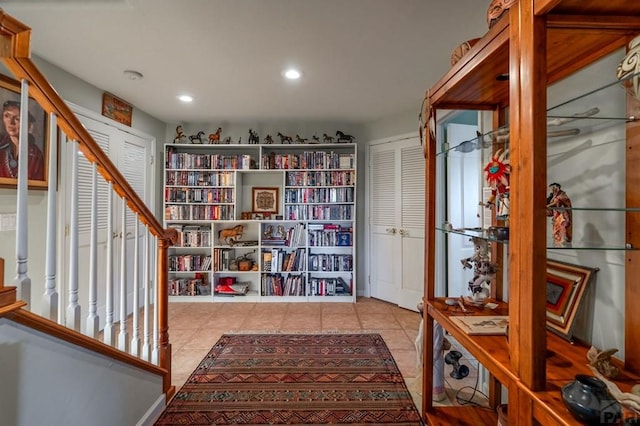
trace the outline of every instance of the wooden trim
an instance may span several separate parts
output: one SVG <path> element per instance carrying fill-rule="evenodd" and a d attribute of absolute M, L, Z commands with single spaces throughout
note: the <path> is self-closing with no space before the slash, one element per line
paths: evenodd
<path fill-rule="evenodd" d="M 513 232 L 510 242 L 509 282 L 518 284 L 510 286 L 509 305 L 521 307 L 510 311 L 510 347 L 512 371 L 532 390 L 544 389 L 546 382 L 546 306 L 545 293 L 538 290 L 545 287 L 545 276 L 537 272 L 538 265 L 544 265 L 546 260 L 546 233 L 539 231 L 546 229 L 546 174 L 538 172 L 546 169 L 546 41 L 546 30 L 544 17 L 534 16 L 532 2 L 520 1 L 510 9 L 510 27 L 511 31 L 510 46 L 510 139 L 519 142 L 511 144 L 510 156 L 512 169 L 516 171 L 511 177 L 510 206 L 510 217 L 517 218 L 518 232 Z"/>
<path fill-rule="evenodd" d="M 433 364 L 433 344 L 434 340 L 433 325 L 433 318 L 428 312 L 428 301 L 433 300 L 435 296 L 435 254 L 436 202 L 436 160 L 437 142 L 432 132 L 428 130 L 424 132 L 425 156 L 425 213 L 424 264 L 423 301 L 424 305 L 423 312 L 424 329 L 423 334 L 423 355 L 422 364 L 423 368 L 422 381 L 422 410 L 423 416 L 426 422 L 428 412 L 433 408 L 432 398 L 433 390 L 433 378 L 430 370 L 424 371 L 424 366 Z M 434 109 L 432 119 L 436 122 L 438 113 Z M 429 126 L 430 117 L 426 116 L 424 120 L 427 127 Z M 430 97 L 426 102 L 431 102 Z"/>
<path fill-rule="evenodd" d="M 634 250 L 626 251 L 625 278 L 625 368 L 640 375 L 640 333 L 636 330 L 640 330 L 640 309 L 638 309 L 637 302 L 640 298 L 640 288 L 637 277 L 640 276 L 640 251 Z M 640 122 L 627 123 L 626 133 L 626 207 L 636 207 L 640 205 L 640 193 L 637 189 L 640 184 L 640 146 Z M 640 215 L 636 213 L 626 213 L 625 232 L 626 242 L 636 248 L 640 247 Z M 627 95 L 627 114 L 638 117 L 640 113 L 640 101 Z"/>
<path fill-rule="evenodd" d="M 27 305 L 27 303 L 21 300 L 17 300 L 19 301 L 14 301 L 13 303 L 5 305 L 0 305 L 0 317 L 2 317 L 6 316 L 10 313 L 23 307 Z"/>
<path fill-rule="evenodd" d="M 169 374 L 168 370 L 162 368 L 121 351 L 99 341 L 84 335 L 74 330 L 70 329 L 24 309 L 20 309 L 5 316 L 15 322 L 46 334 L 108 357 L 144 370 L 153 374 L 164 376 Z"/>

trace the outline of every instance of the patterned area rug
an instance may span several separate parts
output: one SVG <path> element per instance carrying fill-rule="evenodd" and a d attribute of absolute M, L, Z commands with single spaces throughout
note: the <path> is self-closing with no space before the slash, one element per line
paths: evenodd
<path fill-rule="evenodd" d="M 392 356 L 379 334 L 337 334 L 315 335 L 293 334 L 224 334 L 214 346 L 173 399 L 155 424 L 160 425 L 219 425 L 233 424 L 250 425 L 273 424 L 359 424 L 420 425 L 424 424 Z"/>

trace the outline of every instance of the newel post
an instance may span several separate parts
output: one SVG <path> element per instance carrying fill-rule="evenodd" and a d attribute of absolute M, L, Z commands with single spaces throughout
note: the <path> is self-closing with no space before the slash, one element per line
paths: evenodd
<path fill-rule="evenodd" d="M 166 237 L 162 238 L 158 238 L 157 268 L 157 296 L 156 301 L 157 307 L 158 329 L 158 365 L 163 368 L 171 372 L 171 346 L 169 342 L 168 323 L 168 248 L 170 245 L 170 241 Z"/>

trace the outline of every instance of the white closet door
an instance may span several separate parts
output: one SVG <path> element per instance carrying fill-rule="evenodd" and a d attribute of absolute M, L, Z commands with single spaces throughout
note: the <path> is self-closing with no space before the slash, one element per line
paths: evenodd
<path fill-rule="evenodd" d="M 400 147 L 401 155 L 400 179 L 401 185 L 399 195 L 401 199 L 400 226 L 399 232 L 402 245 L 402 276 L 399 306 L 405 308 L 415 310 L 418 301 L 422 300 L 424 292 L 424 255 L 425 187 L 425 162 L 422 147 L 414 145 Z"/>
<path fill-rule="evenodd" d="M 105 320 L 107 239 L 112 239 L 113 247 L 113 258 L 112 272 L 115 301 L 120 300 L 120 256 L 122 235 L 127 239 L 127 281 L 132 283 L 135 226 L 136 222 L 133 214 L 127 210 L 126 223 L 122 225 L 121 214 L 122 201 L 114 194 L 110 194 L 108 184 L 98 175 L 98 225 L 98 251 L 97 276 L 98 280 L 97 311 L 102 329 Z M 87 130 L 123 174 L 133 188 L 148 206 L 152 206 L 151 185 L 153 184 L 151 166 L 153 148 L 151 139 L 147 139 L 131 134 L 93 118 L 79 115 L 80 120 Z M 85 307 L 89 298 L 88 289 L 90 241 L 90 231 L 92 188 L 92 166 L 80 152 L 78 158 L 78 201 L 79 255 L 78 264 L 79 290 L 78 295 L 80 304 Z M 62 166 L 65 176 L 66 199 L 70 198 L 71 167 Z M 113 225 L 113 235 L 107 235 L 107 224 L 109 219 L 108 196 L 113 196 L 111 218 Z M 71 164 L 71 144 L 65 144 L 64 150 L 65 154 L 64 164 Z M 133 292 L 133 288 L 127 290 L 127 306 L 130 311 Z M 69 265 L 63 265 L 62 287 L 66 286 L 67 269 Z M 65 219 L 70 217 L 69 202 L 63 206 Z M 82 322 L 81 326 L 84 331 L 87 312 L 83 310 L 81 314 Z M 114 319 L 119 318 L 119 303 L 114 304 Z M 69 236 L 65 231 L 64 250 L 68 250 Z"/>
<path fill-rule="evenodd" d="M 382 144 L 370 147 L 370 195 L 369 199 L 370 211 L 370 287 L 370 292 L 372 297 L 391 302 L 397 305 L 400 286 L 400 266 L 398 262 L 398 254 L 401 250 L 400 240 L 398 236 L 398 227 L 399 205 L 396 200 L 396 159 L 397 155 L 396 148 L 390 144 Z"/>
<path fill-rule="evenodd" d="M 370 192 L 369 196 L 370 214 L 370 274 L 371 296 L 390 302 L 409 309 L 416 310 L 416 305 L 423 295 L 424 265 L 424 190 L 425 179 L 424 160 L 418 138 L 412 138 L 370 146 Z"/>

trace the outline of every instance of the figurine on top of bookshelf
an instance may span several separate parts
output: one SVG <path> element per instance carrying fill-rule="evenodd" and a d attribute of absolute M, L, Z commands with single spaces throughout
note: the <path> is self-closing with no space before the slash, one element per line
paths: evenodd
<path fill-rule="evenodd" d="M 279 132 L 276 134 L 280 137 L 281 143 L 281 144 L 285 144 L 285 143 L 289 144 L 293 143 L 293 140 L 291 136 L 287 136 Z"/>
<path fill-rule="evenodd" d="M 303 138 L 297 134 L 296 133 L 295 142 L 295 143 L 302 144 L 306 144 L 308 140 L 307 138 Z"/>
<path fill-rule="evenodd" d="M 572 213 L 571 209 L 572 205 L 571 201 L 566 192 L 562 190 L 560 184 L 555 182 L 549 185 L 550 193 L 547 198 L 547 216 L 552 218 L 553 237 L 554 243 L 558 246 L 567 246 L 571 244 L 572 238 Z"/>
<path fill-rule="evenodd" d="M 230 137 L 226 137 L 223 142 L 225 144 L 230 144 L 231 142 L 231 137 L 229 136 Z"/>
<path fill-rule="evenodd" d="M 312 141 L 309 143 L 317 144 L 321 143 L 320 140 L 320 138 L 316 135 L 314 134 L 312 137 Z"/>
<path fill-rule="evenodd" d="M 334 138 L 330 136 L 325 133 L 323 135 L 323 142 L 326 143 L 332 143 L 334 142 Z"/>
<path fill-rule="evenodd" d="M 202 144 L 203 142 L 202 137 L 206 136 L 204 131 L 200 131 L 196 134 L 192 135 L 189 136 L 190 143 L 195 144 Z"/>
<path fill-rule="evenodd" d="M 222 130 L 221 126 L 220 128 L 219 126 L 215 133 L 213 133 L 209 134 L 208 138 L 209 144 L 218 144 L 220 143 L 220 139 Z"/>
<path fill-rule="evenodd" d="M 258 136 L 257 132 L 254 132 L 250 127 L 249 132 L 248 144 L 259 144 L 260 140 L 259 136 Z"/>
<path fill-rule="evenodd" d="M 233 246 L 236 242 L 242 238 L 244 227 L 241 223 L 231 228 L 225 229 L 221 229 L 218 233 L 218 237 L 221 242 L 223 241 L 227 244 Z"/>
<path fill-rule="evenodd" d="M 470 300 L 471 304 L 483 304 L 486 299 L 490 297 L 490 286 L 495 277 L 497 270 L 497 264 L 491 262 L 489 249 L 490 245 L 489 241 L 478 237 L 472 237 L 471 240 L 474 245 L 474 255 L 468 258 L 460 259 L 464 269 L 469 269 L 473 267 L 473 277 L 469 282 L 469 289 L 471 293 Z"/>
<path fill-rule="evenodd" d="M 273 144 L 274 142 L 272 136 L 270 134 L 266 134 L 268 135 L 264 138 L 264 143 L 267 144 Z"/>
<path fill-rule="evenodd" d="M 507 222 L 509 213 L 509 199 L 510 185 L 509 181 L 511 169 L 510 163 L 508 157 L 509 153 L 508 149 L 500 149 L 493 154 L 491 159 L 484 169 L 485 173 L 485 178 L 491 189 L 491 197 L 484 203 L 480 202 L 479 204 L 488 208 L 496 208 L 496 219 Z"/>
<path fill-rule="evenodd" d="M 347 134 L 343 133 L 343 132 L 338 130 L 337 132 L 336 130 L 337 143 L 350 143 L 354 142 L 355 138 L 354 136 Z"/>
<path fill-rule="evenodd" d="M 176 128 L 176 135 L 173 141 L 173 143 L 177 143 L 178 144 L 183 143 L 183 139 L 187 138 L 186 137 L 186 135 L 184 133 L 182 125 L 178 125 Z"/>

